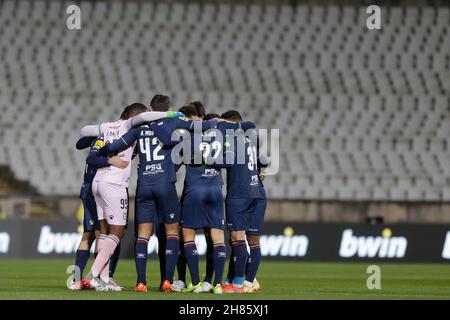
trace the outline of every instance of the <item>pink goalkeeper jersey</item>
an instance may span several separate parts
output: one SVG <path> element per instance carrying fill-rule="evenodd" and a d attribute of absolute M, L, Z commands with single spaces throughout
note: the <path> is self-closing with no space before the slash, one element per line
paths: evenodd
<path fill-rule="evenodd" d="M 123 155 L 123 159 L 130 162 L 128 166 L 124 169 L 120 169 L 112 166 L 102 168 L 98 168 L 94 181 L 101 182 L 106 182 L 121 185 L 128 188 L 131 174 L 131 163 L 133 152 L 134 146 L 131 147 L 121 152 L 120 155 Z M 128 132 L 130 128 L 130 122 L 123 120 L 119 120 L 111 123 L 106 123 L 102 125 L 101 132 L 103 132 L 103 138 L 105 143 L 111 143 L 121 138 L 124 134 Z"/>

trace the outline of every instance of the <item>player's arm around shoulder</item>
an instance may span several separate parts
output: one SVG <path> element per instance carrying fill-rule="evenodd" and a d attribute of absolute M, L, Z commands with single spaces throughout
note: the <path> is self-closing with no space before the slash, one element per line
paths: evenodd
<path fill-rule="evenodd" d="M 103 136 L 104 132 L 114 123 L 109 122 L 105 122 L 105 123 L 84 126 L 80 131 L 80 136 L 83 137 L 94 137 Z"/>
<path fill-rule="evenodd" d="M 83 150 L 91 147 L 96 138 L 94 137 L 82 137 L 77 141 L 76 146 L 76 148 L 79 150 Z"/>
<path fill-rule="evenodd" d="M 131 147 L 133 147 L 133 145 L 138 138 L 140 130 L 141 127 L 135 127 L 137 128 L 132 128 L 126 133 L 116 141 L 115 141 L 111 143 L 107 143 L 100 151 L 100 155 L 113 155 L 123 151 Z"/>

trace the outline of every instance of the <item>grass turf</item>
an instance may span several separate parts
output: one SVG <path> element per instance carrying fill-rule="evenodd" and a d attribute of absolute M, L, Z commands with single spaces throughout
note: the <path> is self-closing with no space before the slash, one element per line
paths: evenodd
<path fill-rule="evenodd" d="M 326 263 L 280 262 L 264 261 L 260 269 L 258 278 L 262 286 L 262 291 L 255 294 L 236 295 L 190 294 L 166 294 L 158 292 L 156 288 L 159 284 L 159 269 L 156 261 L 150 261 L 148 268 L 150 291 L 146 293 L 136 293 L 132 291 L 135 280 L 134 260 L 120 260 L 115 278 L 116 281 L 127 288 L 127 292 L 107 292 L 84 291 L 72 292 L 66 288 L 65 283 L 69 275 L 65 273 L 67 266 L 74 262 L 70 260 L 1 260 L 0 265 L 0 299 L 67 299 L 71 300 L 84 299 L 149 299 L 153 300 L 162 299 L 184 299 L 188 300 L 201 299 L 351 299 L 450 299 L 450 266 L 445 264 L 380 264 L 381 270 L 381 290 L 367 290 L 366 285 L 367 278 L 366 269 L 369 264 L 359 263 Z"/>

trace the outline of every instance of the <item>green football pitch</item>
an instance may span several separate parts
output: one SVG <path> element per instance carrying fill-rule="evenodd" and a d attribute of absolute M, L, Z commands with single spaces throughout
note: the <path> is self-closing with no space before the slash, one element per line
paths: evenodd
<path fill-rule="evenodd" d="M 163 299 L 184 299 L 188 300 L 199 299 L 310 299 L 450 299 L 450 264 L 380 264 L 381 272 L 381 290 L 369 290 L 366 285 L 369 275 L 366 271 L 369 264 L 359 263 L 325 263 L 281 262 L 263 261 L 258 277 L 262 287 L 261 292 L 254 294 L 230 294 L 217 296 L 212 294 L 166 294 L 158 292 L 157 288 L 159 280 L 159 269 L 156 261 L 150 261 L 148 269 L 150 289 L 148 293 L 136 293 L 132 291 L 135 279 L 134 260 L 120 260 L 115 280 L 120 284 L 126 287 L 128 291 L 107 293 L 91 291 L 84 291 L 72 292 L 66 288 L 66 280 L 69 276 L 66 272 L 66 267 L 74 262 L 70 260 L 10 260 L 6 259 L 0 261 L 0 299 L 67 299 L 71 300 L 84 299 L 148 299 L 152 300 Z"/>

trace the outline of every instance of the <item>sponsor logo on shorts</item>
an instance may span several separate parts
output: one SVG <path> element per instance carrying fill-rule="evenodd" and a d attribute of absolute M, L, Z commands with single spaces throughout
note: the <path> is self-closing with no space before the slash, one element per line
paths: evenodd
<path fill-rule="evenodd" d="M 154 175 L 166 172 L 162 169 L 162 164 L 152 164 L 150 165 L 146 165 L 145 170 L 146 171 L 142 174 L 145 175 Z"/>
<path fill-rule="evenodd" d="M 203 172 L 202 177 L 208 178 L 212 178 L 216 177 L 220 175 L 220 172 L 218 170 L 214 169 L 205 169 L 204 174 Z"/>
<path fill-rule="evenodd" d="M 258 175 L 253 175 L 251 178 L 252 182 L 251 180 L 250 186 L 254 186 L 259 184 Z"/>
<path fill-rule="evenodd" d="M 93 226 L 94 224 L 94 222 L 91 218 L 88 223 L 89 223 L 89 225 Z"/>
<path fill-rule="evenodd" d="M 172 219 L 174 219 L 175 215 L 175 213 L 174 215 L 173 213 L 168 216 Z"/>
<path fill-rule="evenodd" d="M 141 253 L 138 253 L 136 257 L 139 259 L 144 259 L 145 258 L 145 254 Z"/>

